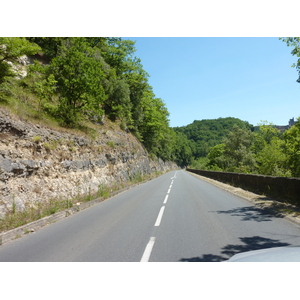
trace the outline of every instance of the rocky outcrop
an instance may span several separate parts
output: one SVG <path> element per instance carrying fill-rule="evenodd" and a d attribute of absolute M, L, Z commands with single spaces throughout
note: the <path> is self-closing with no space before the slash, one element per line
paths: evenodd
<path fill-rule="evenodd" d="M 133 135 L 115 127 L 101 126 L 95 131 L 94 138 L 90 138 L 85 135 L 75 134 L 64 130 L 54 130 L 38 124 L 33 124 L 16 118 L 0 108 L 0 216 L 14 204 L 18 210 L 30 206 L 34 206 L 39 202 L 54 199 L 70 199 L 80 195 L 97 192 L 99 186 L 117 182 L 124 182 L 140 174 L 149 174 L 155 171 L 164 171 L 178 168 L 173 162 L 165 162 L 159 159 L 155 161 L 149 159 L 147 152 Z"/>

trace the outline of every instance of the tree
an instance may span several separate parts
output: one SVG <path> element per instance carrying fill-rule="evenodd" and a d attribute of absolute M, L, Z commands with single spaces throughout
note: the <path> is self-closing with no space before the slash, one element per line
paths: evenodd
<path fill-rule="evenodd" d="M 285 147 L 285 151 L 288 156 L 288 161 L 289 167 L 291 171 L 292 176 L 296 177 L 300 177 L 300 118 L 298 118 L 298 122 L 284 133 Z"/>
<path fill-rule="evenodd" d="M 216 167 L 220 169 L 224 169 L 225 167 L 225 160 L 224 158 L 225 146 L 224 142 L 213 147 L 211 147 L 207 156 L 207 157 L 209 160 L 207 164 L 207 166 L 211 168 L 215 168 Z"/>
<path fill-rule="evenodd" d="M 179 166 L 184 167 L 185 167 L 191 164 L 193 155 L 193 148 L 192 141 L 188 140 L 185 135 L 179 132 L 175 132 L 172 128 L 173 135 L 174 137 L 172 147 L 173 151 L 173 155 L 174 155 L 172 160 L 176 162 Z"/>
<path fill-rule="evenodd" d="M 161 149 L 161 142 L 165 137 L 166 131 L 168 127 L 168 116 L 169 114 L 164 104 L 160 98 L 156 98 L 152 90 L 149 89 L 146 93 L 146 90 L 141 102 L 141 115 L 142 121 L 138 128 L 142 140 L 147 150 L 158 156 Z"/>
<path fill-rule="evenodd" d="M 77 124 L 80 119 L 85 115 L 95 118 L 101 118 L 103 114 L 102 106 L 105 99 L 105 95 L 103 87 L 101 83 L 101 79 L 104 75 L 100 52 L 90 47 L 84 38 L 70 38 L 62 42 L 59 52 L 59 55 L 52 60 L 50 71 L 54 76 L 57 83 L 57 90 L 59 94 L 59 111 L 64 123 L 69 126 L 73 126 Z"/>
<path fill-rule="evenodd" d="M 259 130 L 254 133 L 254 142 L 252 146 L 252 150 L 255 155 L 257 165 L 256 166 L 257 172 L 260 174 L 275 176 L 289 176 L 290 174 L 287 168 L 287 157 L 284 151 L 284 142 L 282 138 L 282 134 L 273 124 L 266 121 L 262 121 L 259 125 Z"/>
<path fill-rule="evenodd" d="M 42 49 L 34 43 L 29 42 L 26 38 L 12 37 L 0 37 L 0 84 L 4 82 L 6 77 L 12 77 L 16 76 L 16 72 L 12 71 L 11 64 L 13 63 L 17 63 L 19 58 L 24 55 L 32 55 L 36 53 Z"/>
<path fill-rule="evenodd" d="M 274 124 L 267 121 L 261 121 L 259 125 L 259 129 L 254 133 L 254 142 L 252 146 L 252 151 L 256 154 L 260 152 L 266 145 L 270 144 L 273 138 L 277 138 L 282 139 L 282 134 L 274 125 Z"/>
<path fill-rule="evenodd" d="M 236 171 L 241 172 L 250 172 L 254 170 L 255 164 L 255 159 L 251 149 L 254 137 L 252 132 L 246 129 L 240 128 L 236 125 L 234 125 L 231 132 L 227 136 L 224 141 L 225 146 L 224 149 L 225 164 L 227 171 L 236 172 Z"/>
<path fill-rule="evenodd" d="M 274 136 L 271 141 L 264 146 L 262 150 L 258 153 L 256 157 L 258 173 L 263 175 L 280 176 L 290 176 L 291 174 L 287 167 L 287 156 L 283 150 L 284 146 L 284 141 Z"/>
<path fill-rule="evenodd" d="M 120 119 L 124 124 L 122 125 L 127 125 L 132 123 L 132 119 L 131 115 L 132 105 L 130 99 L 130 90 L 129 86 L 126 81 L 126 80 L 118 78 L 116 75 L 115 69 L 109 69 L 106 75 L 103 79 L 103 86 L 105 90 L 106 98 L 103 106 L 105 113 L 111 120 L 115 121 L 116 119 Z"/>
<path fill-rule="evenodd" d="M 43 56 L 47 59 L 45 60 L 50 60 L 54 58 L 58 55 L 58 53 L 63 41 L 69 39 L 66 37 L 30 37 L 26 38 L 31 42 L 35 43 L 41 47 L 43 51 L 42 52 Z"/>
<path fill-rule="evenodd" d="M 292 47 L 294 47 L 292 51 L 291 50 L 291 54 L 297 56 L 298 58 L 297 63 L 295 63 L 291 66 L 296 68 L 299 74 L 299 76 L 297 80 L 297 82 L 300 82 L 300 37 L 287 37 L 285 38 L 281 38 L 279 39 L 288 44 L 287 45 L 287 46 Z"/>
<path fill-rule="evenodd" d="M 134 46 L 136 42 L 129 40 L 123 40 L 120 38 L 106 38 L 105 43 L 97 43 L 96 46 L 101 49 L 101 53 L 106 62 L 110 65 L 111 68 L 115 69 L 117 76 L 120 77 L 125 74 L 135 71 L 136 65 L 140 63 L 140 59 L 134 58 L 134 54 L 136 50 Z M 103 40 L 98 40 L 101 41 Z"/>
<path fill-rule="evenodd" d="M 109 67 L 109 71 L 104 83 L 107 99 L 105 102 L 105 112 L 113 119 L 120 118 L 126 123 L 127 127 L 131 129 L 142 142 L 142 137 L 139 129 L 143 126 L 144 118 L 144 109 L 145 105 L 143 103 L 147 97 L 146 95 L 151 88 L 148 83 L 149 74 L 144 70 L 140 59 L 135 56 L 135 42 L 130 40 L 123 40 L 120 38 L 86 38 L 92 46 L 92 43 L 96 48 L 100 50 L 102 56 Z"/>

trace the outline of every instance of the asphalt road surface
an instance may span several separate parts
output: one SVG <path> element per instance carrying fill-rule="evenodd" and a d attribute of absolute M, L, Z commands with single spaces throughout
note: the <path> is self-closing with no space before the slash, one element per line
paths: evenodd
<path fill-rule="evenodd" d="M 133 188 L 107 200 L 0 247 L 0 261 L 15 261 L 60 262 L 64 261 L 107 262 L 197 262 L 223 261 L 240 252 L 266 248 L 293 245 L 300 245 L 300 227 L 265 209 L 257 208 L 245 200 L 206 182 L 183 170 L 169 172 L 148 182 Z"/>

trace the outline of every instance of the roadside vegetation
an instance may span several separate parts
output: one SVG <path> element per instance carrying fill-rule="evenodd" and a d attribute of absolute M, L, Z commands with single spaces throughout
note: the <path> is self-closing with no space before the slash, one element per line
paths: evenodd
<path fill-rule="evenodd" d="M 186 136 L 194 143 L 195 155 L 190 166 L 191 168 L 207 170 L 257 174 L 288 177 L 300 177 L 300 117 L 297 123 L 284 132 L 279 131 L 272 123 L 265 121 L 256 127 L 248 126 L 247 121 L 243 126 L 236 124 L 228 129 L 218 130 L 210 129 L 206 131 L 212 133 L 214 132 L 219 134 L 218 138 L 212 139 L 207 138 L 209 143 L 215 143 L 215 145 L 204 147 L 200 140 L 208 137 L 207 136 L 201 137 L 206 132 L 201 130 L 195 130 L 194 134 L 197 138 Z M 224 119 L 206 120 L 206 126 L 215 126 L 216 122 L 224 125 Z M 180 128 L 183 132 L 188 129 Z M 199 153 L 196 149 L 200 149 Z M 198 143 L 201 146 L 197 147 Z"/>

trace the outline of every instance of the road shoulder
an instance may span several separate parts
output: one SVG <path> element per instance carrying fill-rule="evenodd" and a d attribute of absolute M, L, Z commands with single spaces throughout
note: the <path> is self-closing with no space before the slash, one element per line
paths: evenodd
<path fill-rule="evenodd" d="M 254 205 L 258 207 L 263 209 L 268 208 L 273 210 L 276 215 L 280 214 L 284 218 L 296 224 L 300 225 L 300 208 L 294 205 L 287 203 L 280 202 L 276 200 L 263 195 L 256 194 L 246 190 L 226 184 L 222 182 L 212 179 L 190 172 L 186 171 L 190 174 L 218 187 L 228 192 L 244 199 Z"/>

